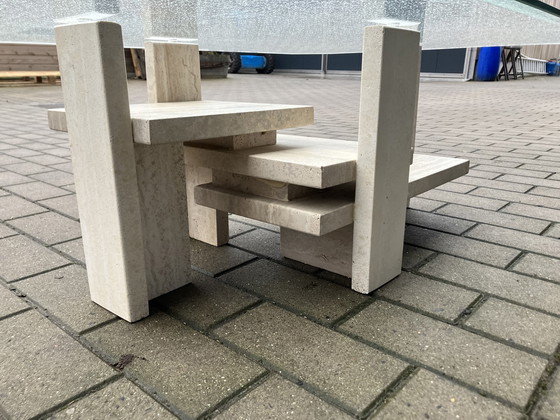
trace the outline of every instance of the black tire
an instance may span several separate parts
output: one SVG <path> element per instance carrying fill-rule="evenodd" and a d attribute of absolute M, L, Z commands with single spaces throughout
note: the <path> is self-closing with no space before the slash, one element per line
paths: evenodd
<path fill-rule="evenodd" d="M 239 53 L 230 53 L 231 62 L 229 66 L 229 73 L 238 73 L 241 68 L 242 63 L 241 62 L 241 57 Z"/>
<path fill-rule="evenodd" d="M 266 59 L 266 64 L 264 68 L 260 69 L 256 69 L 257 73 L 262 74 L 269 74 L 273 72 L 274 68 L 274 56 L 271 54 L 265 54 L 264 56 Z"/>

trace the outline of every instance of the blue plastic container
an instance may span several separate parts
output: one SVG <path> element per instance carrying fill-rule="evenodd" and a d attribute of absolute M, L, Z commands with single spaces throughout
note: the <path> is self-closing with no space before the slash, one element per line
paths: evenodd
<path fill-rule="evenodd" d="M 501 47 L 482 47 L 479 54 L 476 78 L 481 81 L 495 81 L 498 75 L 501 58 Z"/>
<path fill-rule="evenodd" d="M 559 63 L 555 61 L 550 61 L 546 63 L 546 72 L 548 75 L 555 76 L 559 76 L 560 74 L 560 63 Z"/>
<path fill-rule="evenodd" d="M 241 58 L 242 68 L 249 69 L 262 69 L 266 67 L 266 59 L 264 56 L 250 55 L 241 55 Z"/>

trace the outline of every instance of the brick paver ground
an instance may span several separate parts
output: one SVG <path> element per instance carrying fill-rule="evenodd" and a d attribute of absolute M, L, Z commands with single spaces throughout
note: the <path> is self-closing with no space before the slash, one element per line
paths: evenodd
<path fill-rule="evenodd" d="M 403 274 L 370 297 L 353 293 L 347 279 L 280 257 L 278 228 L 232 215 L 230 245 L 218 249 L 199 243 L 193 244 L 194 283 L 152 302 L 150 317 L 131 326 L 89 301 L 67 135 L 47 129 L 46 108 L 62 104 L 60 86 L 0 88 L 0 419 L 40 418 L 273 418 L 283 419 L 412 418 L 560 418 L 560 102 L 560 78 L 536 78 L 498 83 L 421 83 L 416 151 L 471 159 L 470 174 L 412 200 L 408 214 Z M 222 81 L 203 81 L 205 99 L 306 104 L 316 106 L 316 125 L 289 131 L 353 141 L 357 136 L 359 79 L 237 75 Z M 145 82 L 133 81 L 129 83 L 132 103 L 146 100 Z"/>

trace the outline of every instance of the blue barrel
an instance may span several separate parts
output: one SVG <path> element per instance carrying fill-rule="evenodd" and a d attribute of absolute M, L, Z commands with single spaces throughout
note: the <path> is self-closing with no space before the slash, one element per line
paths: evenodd
<path fill-rule="evenodd" d="M 477 70 L 477 80 L 484 81 L 492 81 L 496 80 L 499 70 L 500 63 L 501 59 L 501 47 L 482 47 L 479 54 Z"/>
<path fill-rule="evenodd" d="M 263 56 L 251 55 L 247 55 L 243 54 L 245 55 L 241 55 L 241 58 L 242 68 L 247 69 L 261 69 L 265 67 L 266 65 L 266 58 Z"/>

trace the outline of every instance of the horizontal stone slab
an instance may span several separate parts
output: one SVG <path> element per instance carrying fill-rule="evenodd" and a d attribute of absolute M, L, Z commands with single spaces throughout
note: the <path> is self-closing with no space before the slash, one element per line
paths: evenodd
<path fill-rule="evenodd" d="M 314 114 L 313 107 L 307 106 L 208 101 L 192 101 L 188 102 L 178 102 L 130 105 L 130 110 L 133 129 L 134 142 L 144 144 L 156 144 L 185 142 L 277 130 L 308 125 L 314 123 Z M 54 130 L 67 131 L 65 111 L 63 108 L 48 110 L 49 127 Z"/>
<path fill-rule="evenodd" d="M 323 189 L 353 181 L 356 179 L 356 166 L 358 143 L 354 142 L 279 134 L 275 145 L 235 151 L 199 147 L 188 145 L 185 150 L 185 159 L 188 164 L 219 170 L 226 168 L 229 172 L 297 185 Z M 414 196 L 468 173 L 468 160 L 429 155 L 415 154 L 410 170 L 409 183 L 409 195 Z"/>
<path fill-rule="evenodd" d="M 226 188 L 210 183 L 195 186 L 195 199 L 197 204 L 236 214 L 316 236 L 322 236 L 353 223 L 354 213 L 354 183 L 348 183 L 317 192 L 308 196 L 288 201 L 282 201 Z M 415 155 L 415 162 L 411 167 L 409 175 L 409 196 L 413 196 L 435 187 L 453 179 L 468 171 L 468 161 L 437 156 Z M 231 169 L 230 165 L 223 166 Z"/>
<path fill-rule="evenodd" d="M 321 236 L 352 223 L 353 219 L 353 189 L 347 186 L 335 187 L 327 192 L 320 192 L 307 197 L 287 202 L 230 190 L 210 183 L 195 186 L 195 200 L 197 204 L 243 216 L 317 236 Z"/>

